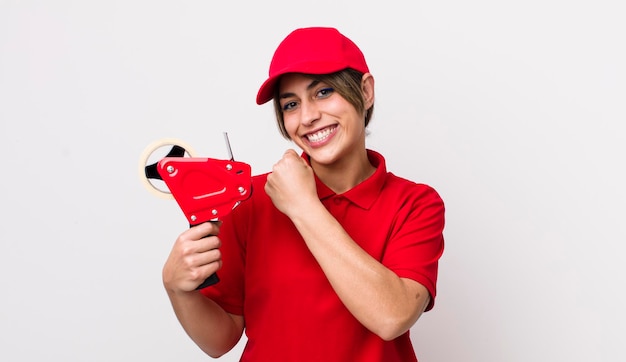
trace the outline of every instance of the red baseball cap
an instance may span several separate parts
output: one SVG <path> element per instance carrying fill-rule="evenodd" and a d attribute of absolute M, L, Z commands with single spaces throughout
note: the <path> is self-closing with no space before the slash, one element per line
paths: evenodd
<path fill-rule="evenodd" d="M 256 101 L 260 106 L 273 98 L 276 85 L 280 77 L 287 73 L 322 74 L 329 74 L 349 68 L 365 73 L 369 72 L 363 53 L 355 43 L 334 28 L 326 27 L 298 28 L 292 32 L 280 43 L 273 56 L 269 70 L 269 77 L 261 86 L 257 95 Z"/>

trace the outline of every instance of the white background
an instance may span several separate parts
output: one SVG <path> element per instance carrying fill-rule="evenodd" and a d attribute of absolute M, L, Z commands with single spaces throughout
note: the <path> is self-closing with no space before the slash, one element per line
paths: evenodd
<path fill-rule="evenodd" d="M 277 43 L 295 27 L 319 25 L 337 27 L 362 47 L 376 80 L 377 101 L 367 146 L 385 154 L 391 172 L 435 187 L 447 203 L 446 251 L 441 261 L 437 305 L 413 327 L 412 336 L 421 362 L 482 361 L 625 361 L 625 271 L 621 245 L 626 241 L 625 220 L 626 90 L 625 7 L 621 1 L 319 1 L 313 2 L 267 1 L 14 1 L 0 0 L 0 183 L 2 220 L 0 231 L 0 361 L 204 361 L 208 359 L 187 337 L 173 315 L 160 281 L 161 267 L 176 236 L 187 226 L 175 202 L 158 199 L 144 189 L 139 179 L 138 160 L 147 144 L 164 137 L 182 138 L 202 156 L 226 158 L 222 132 L 228 131 L 236 159 L 251 163 L 254 173 L 266 172 L 289 145 L 278 134 L 271 105 L 257 106 L 254 100 Z M 242 345 L 222 359 L 236 362 Z"/>

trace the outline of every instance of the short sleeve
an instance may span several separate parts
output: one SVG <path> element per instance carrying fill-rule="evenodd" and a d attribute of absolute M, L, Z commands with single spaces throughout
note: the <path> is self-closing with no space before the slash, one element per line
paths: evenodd
<path fill-rule="evenodd" d="M 444 247 L 444 239 L 443 232 L 445 221 L 445 208 L 443 200 L 431 186 L 419 184 L 405 191 L 406 199 L 397 214 L 397 218 L 391 234 L 382 263 L 395 272 L 398 276 L 415 280 L 427 288 L 431 296 L 430 302 L 426 310 L 432 309 L 435 300 L 439 260 L 443 253 Z"/>

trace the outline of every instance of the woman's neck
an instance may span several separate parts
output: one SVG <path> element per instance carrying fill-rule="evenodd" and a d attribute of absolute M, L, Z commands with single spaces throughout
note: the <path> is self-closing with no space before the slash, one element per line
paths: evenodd
<path fill-rule="evenodd" d="M 331 165 L 318 164 L 313 160 L 310 161 L 311 166 L 319 179 L 327 186 L 337 194 L 344 193 L 351 189 L 371 176 L 375 172 L 376 168 L 371 164 L 367 155 L 367 151 L 364 149 L 353 157 L 343 159 Z"/>

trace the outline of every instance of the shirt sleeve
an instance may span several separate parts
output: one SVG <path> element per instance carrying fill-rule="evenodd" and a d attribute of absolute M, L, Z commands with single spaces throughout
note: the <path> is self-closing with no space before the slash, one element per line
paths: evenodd
<path fill-rule="evenodd" d="M 431 296 L 427 311 L 433 308 L 436 294 L 436 285 L 438 273 L 438 263 L 444 249 L 444 239 L 443 235 L 445 206 L 440 196 L 433 188 L 426 185 L 417 184 L 413 190 L 405 190 L 404 194 L 408 196 L 397 214 L 397 218 L 382 263 L 395 272 L 398 276 L 414 280 L 426 287 Z"/>

